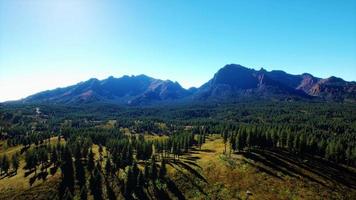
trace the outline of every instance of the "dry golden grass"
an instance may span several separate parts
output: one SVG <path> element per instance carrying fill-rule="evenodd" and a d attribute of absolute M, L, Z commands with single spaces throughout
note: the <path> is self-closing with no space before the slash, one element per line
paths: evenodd
<path fill-rule="evenodd" d="M 39 188 L 43 185 L 46 185 L 46 182 L 56 182 L 60 174 L 58 169 L 57 173 L 53 176 L 49 174 L 46 180 L 47 181 L 37 180 L 30 186 L 30 178 L 34 177 L 34 172 L 27 176 L 24 174 L 28 171 L 24 169 L 25 163 L 24 158 L 24 154 L 20 154 L 20 165 L 17 174 L 4 177 L 5 176 L 1 176 L 0 183 L 0 199 L 4 199 L 4 195 L 14 198 L 15 196 L 24 194 L 25 193 L 32 188 Z M 0 156 L 5 154 L 10 157 L 15 153 L 20 152 L 23 147 L 22 145 L 18 145 L 7 149 L 4 151 L 0 151 Z M 57 143 L 57 137 L 50 138 L 50 144 L 53 145 Z M 61 143 L 64 143 L 64 140 L 62 138 Z M 35 147 L 32 144 L 30 148 Z M 49 167 L 46 171 L 49 173 Z M 41 170 L 37 169 L 37 173 Z M 44 143 L 47 144 L 47 141 Z"/>
<path fill-rule="evenodd" d="M 187 199 L 246 199 L 246 191 L 250 191 L 253 195 L 248 199 L 252 200 L 305 199 L 354 199 L 356 193 L 354 189 L 346 188 L 343 193 L 342 187 L 334 187 L 330 181 L 316 175 L 312 172 L 305 169 L 301 169 L 302 173 L 315 179 L 325 185 L 308 180 L 305 177 L 289 175 L 258 162 L 247 158 L 240 154 L 229 154 L 229 146 L 226 155 L 223 153 L 225 148 L 222 139 L 217 135 L 215 136 L 210 136 L 202 147 L 194 149 L 188 154 L 181 156 L 180 160 L 175 162 L 172 159 L 167 166 L 169 176 L 183 193 Z M 42 198 L 37 196 L 40 192 L 44 193 L 52 191 L 59 180 L 60 170 L 53 176 L 49 175 L 46 181 L 36 180 L 34 184 L 30 187 L 29 180 L 34 174 L 25 177 L 24 163 L 23 158 L 20 163 L 20 168 L 17 175 L 0 179 L 0 199 L 31 199 L 30 197 Z M 144 135 L 147 140 L 163 139 L 167 138 L 166 136 L 150 135 Z M 21 146 L 8 148 L 5 152 L 9 154 L 19 151 Z M 96 159 L 99 159 L 99 149 L 98 145 L 93 145 L 93 150 Z M 58 138 L 52 138 L 51 143 L 55 144 Z M 103 150 L 104 158 L 107 154 L 105 146 Z M 260 169 L 269 170 L 272 174 Z"/>
<path fill-rule="evenodd" d="M 145 134 L 144 136 L 145 140 L 149 141 L 160 140 L 164 140 L 169 138 L 168 136 L 164 135 L 160 136 L 160 135 L 153 134 L 155 135 L 151 134 Z"/>
<path fill-rule="evenodd" d="M 250 200 L 257 199 L 275 200 L 282 199 L 348 199 L 356 197 L 356 192 L 354 189 L 342 187 L 336 189 L 323 178 L 307 170 L 302 171 L 302 173 L 315 179 L 325 185 L 311 181 L 305 177 L 288 175 L 274 169 L 252 160 L 248 159 L 241 155 L 233 154 L 229 155 L 229 148 L 228 146 L 226 155 L 223 154 L 224 150 L 224 145 L 222 140 L 217 136 L 209 138 L 206 143 L 202 146 L 201 150 L 197 149 L 190 154 L 182 157 L 181 161 L 189 163 L 193 158 L 200 167 L 193 167 L 206 179 L 207 183 L 196 181 L 193 177 L 194 175 L 185 170 L 178 171 L 172 167 L 168 168 L 169 173 L 179 184 L 181 189 L 189 199 L 206 199 L 208 195 L 210 199 L 229 199 L 246 198 L 246 191 L 250 191 L 253 195 L 249 197 Z M 275 176 L 260 169 L 266 169 L 277 175 Z M 189 187 L 182 185 L 190 182 L 194 184 Z M 180 173 L 186 173 L 186 176 L 177 175 Z"/>

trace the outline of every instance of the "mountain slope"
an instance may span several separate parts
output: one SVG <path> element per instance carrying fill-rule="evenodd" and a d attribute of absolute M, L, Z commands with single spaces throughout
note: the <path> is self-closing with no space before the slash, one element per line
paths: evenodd
<path fill-rule="evenodd" d="M 227 65 L 218 71 L 210 81 L 201 87 L 195 95 L 195 98 L 200 99 L 222 99 L 240 97 L 248 96 L 267 97 L 280 97 L 284 98 L 289 97 L 298 97 L 305 98 L 309 97 L 305 93 L 273 79 L 269 77 L 268 73 L 264 70 L 257 71 L 255 70 L 246 68 L 240 65 L 230 64 L 232 65 Z"/>
<path fill-rule="evenodd" d="M 263 69 L 259 70 L 250 69 L 240 65 L 231 64 L 223 67 L 213 76 L 213 78 L 199 88 L 191 88 L 187 90 L 181 87 L 179 83 L 168 80 L 164 81 L 143 75 L 133 76 L 124 76 L 120 78 L 109 77 L 103 80 L 93 78 L 75 85 L 37 93 L 19 101 L 23 103 L 41 103 L 64 104 L 75 104 L 98 103 L 102 102 L 107 103 L 138 105 L 156 104 L 160 102 L 173 103 L 179 101 L 204 101 L 215 100 L 234 101 L 246 97 L 252 98 L 277 99 L 309 99 L 314 98 L 322 100 L 341 101 L 356 101 L 356 82 L 348 82 L 336 77 L 332 77 L 325 79 L 318 78 L 306 73 L 299 75 L 292 75 L 280 70 L 274 70 L 269 72 Z"/>
<path fill-rule="evenodd" d="M 125 76 L 118 78 L 110 77 L 101 81 L 94 79 L 89 79 L 88 81 L 82 82 L 72 86 L 41 92 L 28 97 L 22 100 L 23 103 L 44 103 L 67 104 L 85 103 L 106 102 L 124 104 L 130 104 L 134 105 L 139 104 L 146 104 L 158 101 L 172 100 L 185 97 L 190 93 L 177 83 L 173 83 L 172 81 L 164 81 L 143 75 L 138 76 Z"/>
<path fill-rule="evenodd" d="M 329 78 L 320 80 L 311 87 L 308 92 L 311 95 L 321 97 L 327 100 L 337 100 L 335 101 L 351 100 L 351 101 L 356 99 L 356 83 L 354 82 L 347 82 L 340 78 L 335 77 L 331 77 Z"/>

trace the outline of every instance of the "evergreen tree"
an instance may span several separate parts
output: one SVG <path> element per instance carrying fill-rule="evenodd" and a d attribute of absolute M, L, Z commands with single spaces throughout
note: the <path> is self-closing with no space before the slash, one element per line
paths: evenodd
<path fill-rule="evenodd" d="M 131 198 L 134 191 L 137 185 L 138 176 L 139 172 L 139 170 L 136 163 L 134 163 L 133 166 L 130 166 L 127 173 L 127 177 L 125 187 L 125 194 L 126 198 L 130 199 Z"/>
<path fill-rule="evenodd" d="M 58 162 L 58 156 L 57 151 L 54 147 L 51 152 L 51 156 L 50 159 L 51 163 L 53 163 L 55 167 L 57 166 Z"/>
<path fill-rule="evenodd" d="M 117 199 L 116 195 L 114 191 L 110 185 L 110 184 L 108 181 L 106 184 L 106 189 L 107 199 L 111 200 L 115 200 Z"/>
<path fill-rule="evenodd" d="M 5 172 L 7 174 L 10 167 L 10 162 L 6 154 L 2 157 L 2 163 L 1 161 L 2 166 L 1 167 L 3 172 Z"/>
<path fill-rule="evenodd" d="M 102 177 L 100 169 L 102 168 L 98 165 L 100 165 L 98 162 L 94 169 L 94 171 L 95 172 L 91 173 L 90 183 L 89 181 L 91 192 L 91 193 L 94 197 L 95 200 L 99 200 L 103 199 L 102 194 L 103 194 L 102 181 Z"/>
<path fill-rule="evenodd" d="M 246 145 L 249 150 L 251 147 L 251 134 L 249 131 L 247 134 L 246 141 Z"/>
<path fill-rule="evenodd" d="M 80 193 L 80 200 L 87 200 L 88 198 L 87 194 L 88 190 L 87 192 L 87 188 L 84 184 L 81 188 Z"/>
<path fill-rule="evenodd" d="M 236 134 L 231 134 L 230 137 L 230 142 L 229 140 L 230 146 L 230 155 L 231 153 L 231 152 L 236 150 L 237 147 L 236 142 Z"/>
<path fill-rule="evenodd" d="M 87 166 L 89 171 L 92 171 L 93 170 L 95 165 L 94 154 L 91 148 L 88 155 L 88 166 Z"/>
<path fill-rule="evenodd" d="M 228 137 L 228 132 L 226 129 L 223 131 L 223 135 L 224 149 L 224 155 L 226 152 L 226 148 Z"/>
<path fill-rule="evenodd" d="M 146 181 L 145 178 L 144 174 L 140 171 L 139 170 L 139 174 L 137 178 L 137 188 L 142 189 L 142 187 L 144 187 Z"/>
<path fill-rule="evenodd" d="M 149 180 L 151 176 L 150 173 L 150 168 L 148 164 L 146 162 L 144 169 L 144 178 L 145 180 Z"/>
<path fill-rule="evenodd" d="M 155 159 L 154 155 L 151 160 L 151 165 L 149 169 L 150 169 L 149 175 L 150 173 L 150 178 L 153 180 L 157 180 L 157 174 L 158 172 L 155 160 Z"/>
<path fill-rule="evenodd" d="M 26 161 L 25 169 L 26 169 L 30 170 L 35 169 L 35 175 L 37 172 L 37 165 L 38 159 L 37 154 L 35 154 L 33 150 L 28 150 L 25 155 L 25 163 Z"/>
<path fill-rule="evenodd" d="M 0 154 L 0 175 L 2 175 L 2 164 L 3 158 Z"/>
<path fill-rule="evenodd" d="M 159 177 L 160 179 L 164 179 L 167 173 L 166 165 L 166 161 L 163 159 L 162 158 L 161 165 L 159 171 Z"/>
<path fill-rule="evenodd" d="M 13 155 L 11 160 L 12 162 L 12 166 L 16 174 L 17 174 L 17 173 L 19 166 L 19 158 L 17 153 Z"/>
<path fill-rule="evenodd" d="M 77 179 L 79 187 L 81 188 L 85 185 L 86 179 L 85 174 L 85 170 L 83 164 L 81 160 L 81 156 L 76 153 L 75 160 L 74 164 L 75 164 L 76 179 Z"/>
<path fill-rule="evenodd" d="M 60 196 L 66 192 L 67 188 L 72 195 L 74 194 L 74 171 L 73 164 L 72 155 L 68 147 L 69 146 L 66 146 L 63 151 L 61 167 L 62 173 L 62 179 L 60 185 L 59 192 Z"/>
<path fill-rule="evenodd" d="M 112 173 L 112 166 L 110 157 L 108 157 L 106 163 L 105 168 L 106 176 L 110 176 Z"/>

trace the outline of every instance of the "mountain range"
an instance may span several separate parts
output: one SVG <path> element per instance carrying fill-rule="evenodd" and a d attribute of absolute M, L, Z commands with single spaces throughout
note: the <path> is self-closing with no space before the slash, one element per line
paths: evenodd
<path fill-rule="evenodd" d="M 37 103 L 70 104 L 107 103 L 135 105 L 146 105 L 162 103 L 171 103 L 185 101 L 204 101 L 215 100 L 234 101 L 246 97 L 270 99 L 291 100 L 308 100 L 312 99 L 330 101 L 356 101 L 356 82 L 348 82 L 336 77 L 332 77 L 324 79 L 316 77 L 310 74 L 292 75 L 280 70 L 268 71 L 263 69 L 257 70 L 252 69 L 236 64 L 229 64 L 220 69 L 208 82 L 197 88 L 184 89 L 178 82 L 156 79 L 145 75 L 131 76 L 123 76 L 119 78 L 115 78 L 111 76 L 104 80 L 100 80 L 93 78 L 83 82 L 70 86 L 41 92 L 15 102 L 18 103 Z"/>

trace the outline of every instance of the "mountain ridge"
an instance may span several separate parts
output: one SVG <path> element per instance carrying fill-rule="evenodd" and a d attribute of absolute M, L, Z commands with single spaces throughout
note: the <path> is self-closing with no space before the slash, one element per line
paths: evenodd
<path fill-rule="evenodd" d="M 218 70 L 210 80 L 198 88 L 192 87 L 188 89 L 183 88 L 177 81 L 156 79 L 143 74 L 135 76 L 131 76 L 125 75 L 118 78 L 111 76 L 105 79 L 101 80 L 94 78 L 66 87 L 43 91 L 29 96 L 20 100 L 14 102 L 19 103 L 42 103 L 65 104 L 84 104 L 102 102 L 109 103 L 133 105 L 146 105 L 166 102 L 189 101 L 230 100 L 235 100 L 241 97 L 255 97 L 257 98 L 289 100 L 293 99 L 298 100 L 317 99 L 331 101 L 356 101 L 356 82 L 348 82 L 333 76 L 325 79 L 319 78 L 307 73 L 299 75 L 292 75 L 280 70 L 276 70 L 268 71 L 262 68 L 257 70 L 236 64 L 228 64 Z"/>

